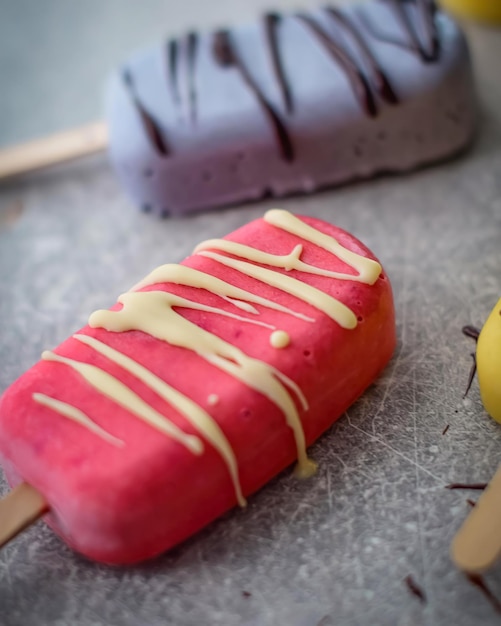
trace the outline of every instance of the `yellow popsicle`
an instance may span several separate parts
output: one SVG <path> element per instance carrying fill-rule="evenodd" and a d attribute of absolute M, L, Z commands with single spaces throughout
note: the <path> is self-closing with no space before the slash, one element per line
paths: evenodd
<path fill-rule="evenodd" d="M 498 0 L 441 0 L 440 4 L 445 8 L 458 15 L 463 17 L 486 22 L 501 24 L 501 2 Z"/>
<path fill-rule="evenodd" d="M 481 331 L 478 340 L 476 354 L 477 369 L 481 398 L 486 410 L 497 422 L 501 423 L 501 299 L 499 299 L 496 305 L 490 314 Z"/>

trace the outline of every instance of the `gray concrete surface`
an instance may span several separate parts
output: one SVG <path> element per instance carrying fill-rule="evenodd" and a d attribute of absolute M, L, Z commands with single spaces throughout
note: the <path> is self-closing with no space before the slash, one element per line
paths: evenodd
<path fill-rule="evenodd" d="M 497 624 L 501 618 L 484 598 L 451 564 L 448 554 L 451 538 L 469 511 L 466 499 L 479 494 L 445 490 L 447 483 L 488 481 L 501 460 L 501 427 L 488 418 L 481 406 L 476 382 L 467 400 L 462 400 L 474 345 L 460 333 L 465 323 L 481 324 L 501 293 L 501 68 L 501 32 L 478 27 L 469 28 L 476 64 L 482 123 L 476 144 L 464 157 L 403 177 L 386 178 L 279 203 L 289 210 L 328 219 L 358 235 L 379 255 L 393 283 L 398 320 L 399 346 L 391 366 L 368 392 L 310 451 L 320 464 L 319 474 L 309 482 L 297 482 L 288 471 L 254 497 L 246 511 L 233 511 L 179 548 L 149 564 L 120 569 L 91 564 L 71 552 L 40 522 L 0 552 L 0 625 L 5 626 L 113 626 L 208 625 L 283 626 L 384 625 L 413 626 Z M 275 203 L 263 203 L 159 222 L 136 211 L 123 195 L 102 156 L 34 175 L 0 187 L 0 392 L 37 359 L 42 349 L 53 347 L 86 321 L 89 312 L 112 303 L 115 297 L 157 264 L 181 260 L 200 239 L 217 236 L 258 216 Z M 0 145 L 98 117 L 102 82 L 109 68 L 134 46 L 191 24 L 199 27 L 249 17 L 268 4 L 263 1 L 132 1 L 4 0 L 0 2 Z M 410 573 L 426 594 L 425 604 L 410 593 L 403 581 Z M 501 566 L 485 578 L 495 594 L 501 598 Z M 8 490 L 0 477 L 0 494 Z M 285 0 L 274 6 L 293 5 Z"/>

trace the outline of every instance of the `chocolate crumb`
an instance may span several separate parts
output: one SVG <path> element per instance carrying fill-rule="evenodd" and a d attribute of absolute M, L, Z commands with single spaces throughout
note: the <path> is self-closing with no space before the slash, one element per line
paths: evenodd
<path fill-rule="evenodd" d="M 462 398 L 465 399 L 470 389 L 476 373 L 477 368 L 476 363 L 476 357 L 474 353 L 471 355 L 473 359 L 473 363 L 470 371 L 466 389 Z M 470 325 L 467 325 L 462 328 L 462 332 L 464 335 L 473 339 L 477 342 L 480 332 L 480 330 L 475 327 Z"/>
<path fill-rule="evenodd" d="M 466 574 L 468 580 L 474 585 L 479 588 L 497 613 L 501 615 L 501 601 L 497 598 L 496 598 L 492 592 L 487 586 L 484 580 L 480 575 Z"/>
<path fill-rule="evenodd" d="M 466 336 L 471 338 L 477 341 L 480 333 L 479 328 L 478 330 L 475 326 L 467 325 L 462 328 L 462 333 Z"/>
<path fill-rule="evenodd" d="M 468 504 L 472 507 L 474 507 L 476 504 L 476 502 L 470 499 L 468 499 L 466 500 L 467 504 Z"/>
<path fill-rule="evenodd" d="M 487 487 L 488 483 L 470 483 L 472 484 L 464 483 L 453 483 L 445 486 L 446 489 L 452 490 L 459 489 L 464 489 L 483 490 Z"/>
<path fill-rule="evenodd" d="M 442 433 L 442 435 L 445 435 L 449 429 L 450 427 L 450 426 L 448 423 L 443 430 Z"/>
<path fill-rule="evenodd" d="M 413 575 L 408 575 L 404 580 L 410 592 L 418 598 L 422 603 L 426 603 L 426 596 L 424 592 L 421 588 L 415 581 L 412 576 Z"/>
<path fill-rule="evenodd" d="M 245 591 L 246 590 L 242 591 L 242 595 L 243 597 L 248 598 L 252 596 L 251 592 Z"/>
<path fill-rule="evenodd" d="M 475 353 L 471 353 L 470 356 L 472 357 L 473 361 L 470 371 L 469 375 L 466 389 L 463 395 L 464 400 L 467 396 L 469 392 L 471 387 L 477 370 L 476 357 Z"/>

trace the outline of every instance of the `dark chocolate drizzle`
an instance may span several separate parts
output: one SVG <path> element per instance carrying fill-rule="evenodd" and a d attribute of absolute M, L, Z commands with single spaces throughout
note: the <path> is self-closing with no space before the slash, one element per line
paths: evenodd
<path fill-rule="evenodd" d="M 187 78 L 188 102 L 191 121 L 195 121 L 197 113 L 197 98 L 195 80 L 195 69 L 196 57 L 198 46 L 198 35 L 195 31 L 190 31 L 185 38 L 186 60 L 187 68 L 186 66 Z"/>
<path fill-rule="evenodd" d="M 178 44 L 177 40 L 173 39 L 168 42 L 168 80 L 173 100 L 176 105 L 179 106 L 181 102 L 178 80 L 177 64 L 178 58 Z"/>
<path fill-rule="evenodd" d="M 195 31 L 190 31 L 179 41 L 171 39 L 168 43 L 168 80 L 173 101 L 178 108 L 182 109 L 184 97 L 182 97 L 180 85 L 180 66 L 185 72 L 186 80 L 187 102 L 188 115 L 191 120 L 195 122 L 197 111 L 197 97 L 195 81 L 195 66 L 198 47 L 198 35 Z"/>
<path fill-rule="evenodd" d="M 293 111 L 293 104 L 291 91 L 285 75 L 283 65 L 281 60 L 277 37 L 277 31 L 281 18 L 280 14 L 274 13 L 266 13 L 263 18 L 263 22 L 266 44 L 269 53 L 271 66 L 276 80 L 281 93 L 286 112 L 290 115 Z"/>
<path fill-rule="evenodd" d="M 326 7 L 323 13 L 330 19 L 336 22 L 355 42 L 364 60 L 364 64 L 370 75 L 369 80 L 355 59 L 345 47 L 330 36 L 323 27 L 308 14 L 300 13 L 295 15 L 329 54 L 346 75 L 355 96 L 364 112 L 372 118 L 378 115 L 378 107 L 373 89 L 388 104 L 397 104 L 399 99 L 385 73 L 356 24 L 346 15 L 338 9 Z M 440 55 L 440 43 L 435 22 L 435 3 L 431 0 L 379 0 L 389 4 L 407 37 L 407 41 L 398 41 L 377 32 L 364 11 L 358 9 L 357 14 L 365 28 L 374 38 L 415 52 L 426 62 L 436 62 Z M 213 53 L 217 63 L 223 68 L 232 67 L 238 71 L 243 81 L 253 94 L 271 124 L 282 158 L 288 162 L 293 161 L 295 155 L 291 137 L 285 123 L 261 90 L 235 48 L 228 30 L 220 30 L 213 34 Z M 166 47 L 167 77 L 173 101 L 177 107 L 182 107 L 184 98 L 181 93 L 179 71 L 181 60 L 186 74 L 186 95 L 189 118 L 194 122 L 197 116 L 197 96 L 195 74 L 199 40 L 198 34 L 191 30 L 180 40 L 169 40 Z M 278 85 L 286 113 L 290 115 L 294 108 L 291 89 L 286 77 L 279 48 L 278 29 L 282 18 L 279 14 L 270 12 L 263 16 L 263 28 L 273 74 Z M 137 95 L 130 70 L 126 69 L 122 74 L 123 82 L 138 113 L 150 142 L 160 155 L 167 156 L 170 150 L 158 124 L 142 105 Z M 413 22 L 404 6 L 404 2 L 414 3 L 423 24 L 426 42 L 424 46 Z"/>
<path fill-rule="evenodd" d="M 411 48 L 417 51 L 424 62 L 434 62 L 438 60 L 439 56 L 439 42 L 434 21 L 434 10 L 427 0 L 416 0 L 416 4 L 424 24 L 426 37 L 428 40 L 426 48 L 422 43 L 415 29 L 415 27 L 408 15 L 403 4 L 400 0 L 384 0 L 382 1 L 389 2 L 409 40 Z"/>
<path fill-rule="evenodd" d="M 285 161 L 290 162 L 294 160 L 294 150 L 289 133 L 285 125 L 270 103 L 268 102 L 258 86 L 250 74 L 247 68 L 240 58 L 231 40 L 231 36 L 227 30 L 221 30 L 214 33 L 213 40 L 213 53 L 217 63 L 224 68 L 233 67 L 238 71 L 244 82 L 255 96 L 263 111 L 271 123 L 280 151 L 282 157 Z"/>
<path fill-rule="evenodd" d="M 330 37 L 317 23 L 313 18 L 308 15 L 300 12 L 297 17 L 310 31 L 336 62 L 346 73 L 355 95 L 364 111 L 371 117 L 377 116 L 377 106 L 371 89 L 367 80 L 355 62 L 347 52 L 333 40 Z"/>
<path fill-rule="evenodd" d="M 398 46 L 416 53 L 426 63 L 430 63 L 438 61 L 440 57 L 440 43 L 435 22 L 435 18 L 436 8 L 434 3 L 427 0 L 414 0 L 422 20 L 427 41 L 426 46 L 423 45 L 413 23 L 404 7 L 404 2 L 401 0 L 379 0 L 388 4 L 394 12 L 401 27 L 407 37 L 407 41 L 400 41 L 387 36 L 377 31 L 365 12 L 358 10 L 358 14 L 368 32 L 376 39 L 383 42 Z"/>
<path fill-rule="evenodd" d="M 428 46 L 431 51 L 429 61 L 436 62 L 440 56 L 440 41 L 435 21 L 435 19 L 437 8 L 434 0 L 417 0 L 421 11 L 421 13 L 425 28 L 425 32 L 428 40 Z"/>
<path fill-rule="evenodd" d="M 338 9 L 330 7 L 326 7 L 324 11 L 328 17 L 332 19 L 345 30 L 348 32 L 357 44 L 363 56 L 365 61 L 370 69 L 375 86 L 382 99 L 391 104 L 397 104 L 399 100 L 389 80 L 361 34 L 349 18 Z"/>
<path fill-rule="evenodd" d="M 133 78 L 130 70 L 124 69 L 122 76 L 123 83 L 136 110 L 139 115 L 147 136 L 153 148 L 162 156 L 168 156 L 170 151 L 159 127 L 151 115 L 145 109 L 141 103 L 137 95 Z"/>

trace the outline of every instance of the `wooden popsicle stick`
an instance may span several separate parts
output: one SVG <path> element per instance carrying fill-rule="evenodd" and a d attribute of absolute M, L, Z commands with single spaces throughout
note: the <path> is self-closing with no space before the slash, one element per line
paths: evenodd
<path fill-rule="evenodd" d="M 0 500 L 0 548 L 49 510 L 47 503 L 39 492 L 27 483 L 21 483 L 16 487 L 4 498 Z"/>
<path fill-rule="evenodd" d="M 454 538 L 451 547 L 451 556 L 454 562 L 460 569 L 472 574 L 482 573 L 491 567 L 501 554 L 501 467 L 500 467 Z"/>
<path fill-rule="evenodd" d="M 105 122 L 96 122 L 91 124 L 34 140 L 29 142 L 0 149 L 0 181 L 82 157 L 104 150 L 108 143 L 108 132 Z"/>

